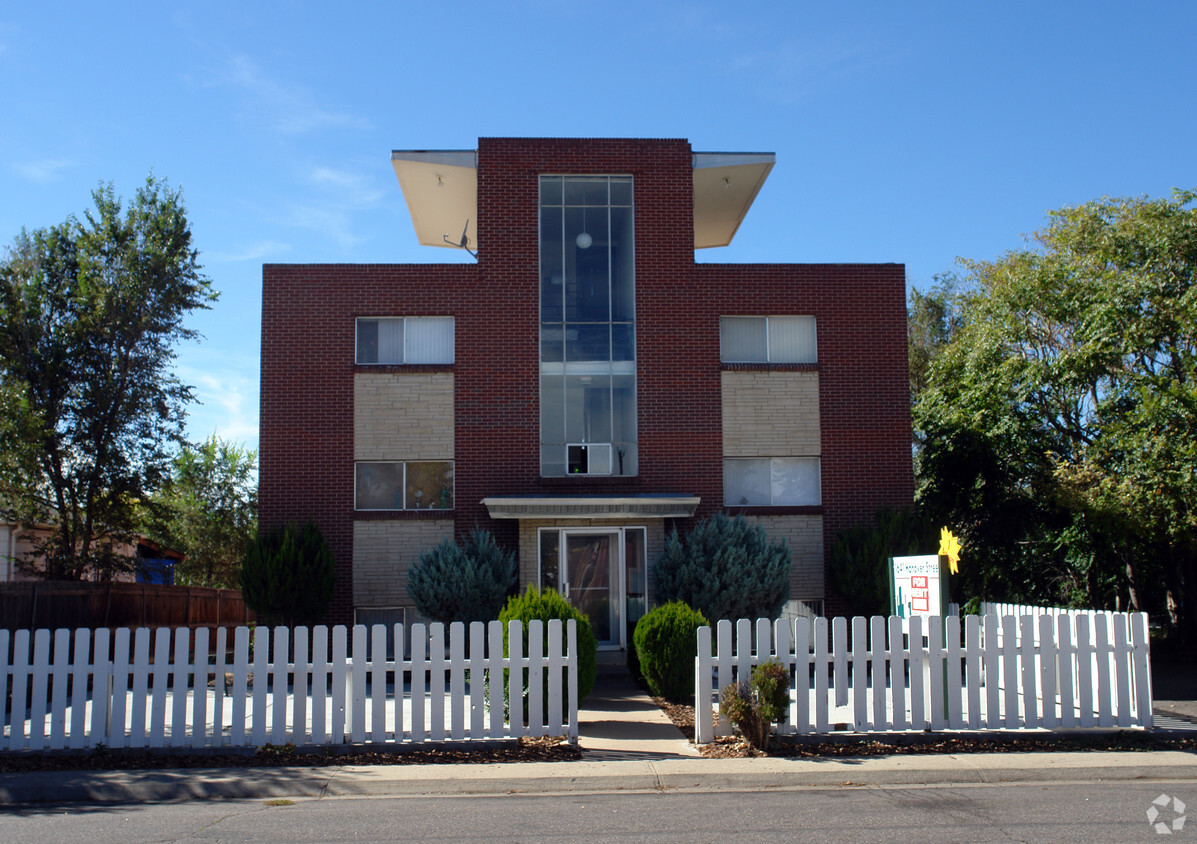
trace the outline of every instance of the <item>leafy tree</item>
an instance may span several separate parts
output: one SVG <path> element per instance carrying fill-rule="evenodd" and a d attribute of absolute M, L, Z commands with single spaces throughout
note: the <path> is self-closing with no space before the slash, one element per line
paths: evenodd
<path fill-rule="evenodd" d="M 750 524 L 741 514 L 733 518 L 719 512 L 710 518 L 697 523 L 683 539 L 674 531 L 667 537 L 664 551 L 654 567 L 654 578 L 659 599 L 664 602 L 681 601 L 699 612 L 713 623 L 721 619 L 758 618 L 777 618 L 790 594 L 791 555 L 784 542 L 770 542 L 762 527 Z"/>
<path fill-rule="evenodd" d="M 920 457 L 920 503 L 964 535 L 974 588 L 984 591 L 999 583 L 1016 589 L 1011 598 L 1045 598 L 1149 609 L 1165 601 L 1189 638 L 1197 632 L 1197 315 L 1197 193 L 1179 190 L 1169 199 L 1103 199 L 1054 212 L 1030 249 L 1011 253 L 994 262 L 967 262 L 970 290 L 959 329 L 930 368 L 929 384 L 913 410 L 925 446 Z M 1162 579 L 1167 595 L 1152 587 Z"/>
<path fill-rule="evenodd" d="M 163 489 L 147 506 L 150 511 L 146 530 L 173 550 L 182 552 L 187 556 L 174 568 L 178 582 L 213 587 L 235 588 L 239 585 L 240 570 L 246 549 L 256 532 L 257 522 L 256 452 L 213 436 L 196 447 L 184 446 L 174 460 L 170 477 Z"/>
<path fill-rule="evenodd" d="M 162 485 L 169 473 L 173 446 L 182 442 L 185 407 L 193 392 L 170 372 L 177 344 L 198 336 L 183 323 L 190 311 L 206 307 L 218 297 L 200 269 L 180 191 L 150 177 L 125 209 L 110 185 L 93 191 L 94 210 L 55 226 L 20 234 L 0 262 L 0 381 L 11 416 L 0 430 L 0 494 L 24 524 L 52 523 L 53 535 L 44 543 L 35 573 L 50 579 L 106 578 L 134 564 L 112 553 L 112 541 L 129 537 L 136 522 L 136 504 Z"/>
<path fill-rule="evenodd" d="M 699 612 L 680 602 L 674 601 L 657 606 L 638 621 L 633 634 L 633 643 L 644 678 L 653 694 L 678 702 L 692 701 L 695 693 L 694 659 L 697 646 L 697 632 L 700 627 L 709 625 L 709 621 Z"/>
<path fill-rule="evenodd" d="M 262 622 L 272 625 L 309 625 L 321 622 L 331 600 L 334 582 L 334 556 L 314 521 L 308 521 L 302 528 L 294 524 L 274 528 L 258 535 L 249 547 L 242 567 L 240 584 L 245 602 L 259 617 Z"/>
<path fill-rule="evenodd" d="M 925 292 L 912 288 L 908 301 L 908 353 L 912 401 L 928 386 L 931 364 L 949 342 L 963 320 L 961 311 L 965 298 L 960 279 L 953 272 L 934 275 L 932 287 Z"/>
<path fill-rule="evenodd" d="M 455 622 L 489 621 L 496 618 L 519 581 L 516 555 L 499 547 L 488 530 L 475 529 L 463 547 L 450 538 L 439 545 L 423 552 L 408 573 L 407 590 L 418 611 L 433 620 L 448 623 Z"/>

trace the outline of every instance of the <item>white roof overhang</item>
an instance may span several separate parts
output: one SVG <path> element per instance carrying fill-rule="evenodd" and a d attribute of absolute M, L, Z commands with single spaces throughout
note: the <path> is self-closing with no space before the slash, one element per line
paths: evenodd
<path fill-rule="evenodd" d="M 477 250 L 477 153 L 473 150 L 442 151 L 392 151 L 392 162 L 407 204 L 419 244 L 459 249 L 464 234 L 468 239 L 466 246 Z M 693 199 L 694 249 L 726 246 L 730 243 L 774 165 L 774 153 L 693 153 Z"/>
<path fill-rule="evenodd" d="M 691 518 L 701 500 L 698 496 L 653 494 L 636 496 L 505 496 L 484 498 L 481 503 L 487 507 L 490 518 L 495 519 L 624 518 Z"/>

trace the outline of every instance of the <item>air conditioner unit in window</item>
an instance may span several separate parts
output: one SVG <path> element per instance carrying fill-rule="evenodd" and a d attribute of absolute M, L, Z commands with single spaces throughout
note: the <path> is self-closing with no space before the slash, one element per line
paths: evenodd
<path fill-rule="evenodd" d="M 567 444 L 567 470 L 570 475 L 607 475 L 611 474 L 612 461 L 611 456 L 611 443 L 584 443 L 582 444 Z"/>

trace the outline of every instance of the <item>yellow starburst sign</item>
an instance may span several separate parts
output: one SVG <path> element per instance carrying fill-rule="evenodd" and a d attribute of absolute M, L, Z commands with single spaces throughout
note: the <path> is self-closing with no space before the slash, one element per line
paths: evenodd
<path fill-rule="evenodd" d="M 962 547 L 958 540 L 946 526 L 941 531 L 941 537 L 939 551 L 939 555 L 948 557 L 950 567 L 950 572 L 955 575 L 958 571 L 958 564 Z"/>

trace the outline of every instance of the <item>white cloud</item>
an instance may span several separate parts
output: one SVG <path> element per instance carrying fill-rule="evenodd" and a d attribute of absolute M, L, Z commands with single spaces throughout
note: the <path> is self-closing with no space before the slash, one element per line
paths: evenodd
<path fill-rule="evenodd" d="M 291 206 L 284 221 L 291 225 L 320 232 L 332 237 L 342 248 L 349 248 L 362 243 L 364 239 L 355 233 L 354 218 L 357 213 L 377 208 L 386 197 L 386 192 L 379 187 L 376 180 L 352 171 L 313 165 L 304 175 L 305 180 L 322 194 L 318 200 L 298 202 Z"/>
<path fill-rule="evenodd" d="M 264 240 L 247 245 L 231 252 L 206 251 L 201 255 L 205 263 L 224 263 L 257 262 L 286 252 L 290 249 L 289 245 L 278 241 Z"/>
<path fill-rule="evenodd" d="M 281 132 L 287 134 L 299 134 L 331 127 L 369 128 L 368 122 L 355 116 L 329 110 L 317 104 L 311 95 L 297 86 L 287 86 L 265 75 L 247 56 L 239 55 L 231 58 L 220 80 L 239 88 L 253 100 L 256 108 Z"/>
<path fill-rule="evenodd" d="M 191 440 L 203 440 L 214 433 L 222 439 L 239 442 L 256 449 L 258 445 L 258 379 L 256 373 L 258 366 L 256 359 L 228 359 L 222 364 L 207 369 L 191 364 L 178 364 L 176 374 L 185 383 L 192 385 L 197 402 L 188 407 L 187 432 Z M 217 363 L 226 356 L 214 351 L 197 357 L 194 353 L 188 357 L 215 358 L 210 362 Z"/>
<path fill-rule="evenodd" d="M 46 184 L 56 180 L 61 172 L 71 167 L 75 166 L 75 162 L 69 159 L 42 159 L 13 165 L 12 169 L 18 176 L 32 182 L 40 184 Z"/>

